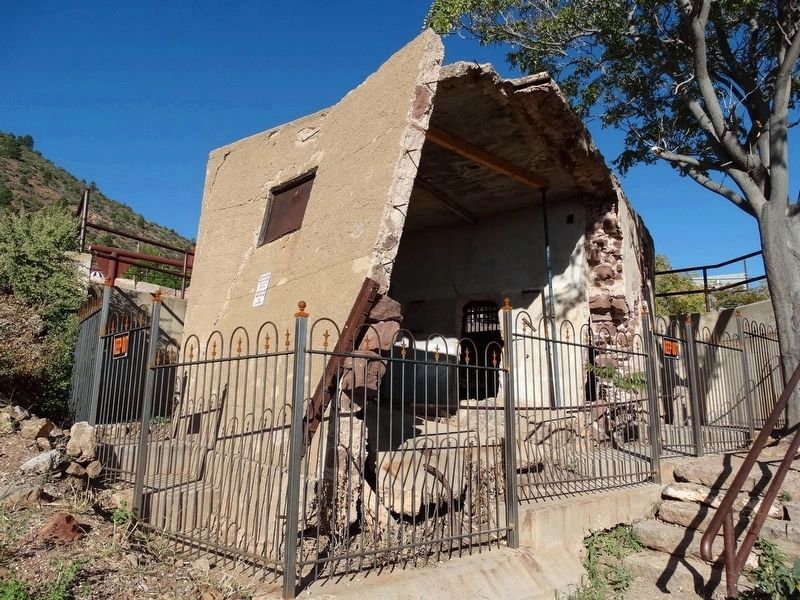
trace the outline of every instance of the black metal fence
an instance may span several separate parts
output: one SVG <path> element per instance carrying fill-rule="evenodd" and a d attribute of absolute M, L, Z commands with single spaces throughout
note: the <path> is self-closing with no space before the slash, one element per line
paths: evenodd
<path fill-rule="evenodd" d="M 417 339 L 394 322 L 371 325 L 346 338 L 335 323 L 324 318 L 310 323 L 303 305 L 296 315 L 294 334 L 267 323 L 255 332 L 239 328 L 225 336 L 217 331 L 204 341 L 190 336 L 180 347 L 159 335 L 160 299 L 156 297 L 151 309 L 116 317 L 106 304 L 99 309 L 100 323 L 84 320 L 83 344 L 95 343 L 95 369 L 85 360 L 75 379 L 76 415 L 96 423 L 109 478 L 133 486 L 135 507 L 143 525 L 165 534 L 184 550 L 215 553 L 222 561 L 244 562 L 267 577 L 282 578 L 286 598 L 313 579 L 391 565 L 419 565 L 502 544 L 517 546 L 518 503 L 657 480 L 660 457 L 732 450 L 746 445 L 775 401 L 782 384 L 776 336 L 770 329 L 738 318 L 736 334 L 715 336 L 686 324 L 651 323 L 645 318 L 636 334 L 539 318 L 506 305 L 501 312 L 502 342 L 480 343 L 439 336 Z M 96 373 L 88 397 L 82 391 L 89 373 Z"/>

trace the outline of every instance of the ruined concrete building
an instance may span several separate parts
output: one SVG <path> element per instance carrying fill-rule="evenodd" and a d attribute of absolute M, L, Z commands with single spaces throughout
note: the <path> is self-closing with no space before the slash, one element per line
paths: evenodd
<path fill-rule="evenodd" d="M 208 163 L 191 294 L 184 331 L 204 339 L 215 329 L 227 334 L 239 325 L 250 331 L 269 319 L 283 330 L 289 327 L 298 300 L 305 300 L 312 317 L 327 317 L 341 326 L 347 321 L 366 281 L 374 282 L 372 305 L 379 301 L 384 311 L 402 313 L 403 326 L 420 338 L 436 332 L 454 339 L 470 335 L 470 323 L 496 314 L 507 296 L 515 308 L 628 334 L 635 328 L 643 302 L 648 300 L 653 242 L 559 87 L 545 74 L 503 80 L 490 66 L 462 62 L 443 66 L 443 46 L 437 35 L 427 30 L 397 53 L 333 107 L 213 150 Z"/>

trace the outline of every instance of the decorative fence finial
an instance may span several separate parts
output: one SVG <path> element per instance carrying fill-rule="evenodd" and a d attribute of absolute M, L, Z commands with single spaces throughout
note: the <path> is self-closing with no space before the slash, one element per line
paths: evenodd
<path fill-rule="evenodd" d="M 505 311 L 511 311 L 512 309 L 510 298 L 506 297 L 503 304 L 502 310 Z"/>
<path fill-rule="evenodd" d="M 307 317 L 309 316 L 307 312 L 305 310 L 307 305 L 306 302 L 302 300 L 298 302 L 298 312 L 295 313 L 295 317 Z"/>

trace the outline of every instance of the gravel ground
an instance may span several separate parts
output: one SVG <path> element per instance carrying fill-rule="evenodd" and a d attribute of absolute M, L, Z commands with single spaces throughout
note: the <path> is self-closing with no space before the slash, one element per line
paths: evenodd
<path fill-rule="evenodd" d="M 39 452 L 35 441 L 23 439 L 17 432 L 0 435 L 0 487 L 22 485 L 41 486 L 46 496 L 41 502 L 30 507 L 12 510 L 0 507 L 0 597 L 23 598 L 25 596 L 4 596 L 4 587 L 16 581 L 28 591 L 30 598 L 53 600 L 73 598 L 100 599 L 182 599 L 223 600 L 265 599 L 276 597 L 276 586 L 263 584 L 234 569 L 226 569 L 209 564 L 208 558 L 179 553 L 162 535 L 145 533 L 136 528 L 131 532 L 126 523 L 126 511 L 115 511 L 114 489 L 87 485 L 86 479 L 67 476 L 59 471 L 43 475 L 23 475 L 18 467 Z M 59 542 L 42 539 L 36 534 L 55 513 L 66 512 L 73 516 L 86 534 L 73 542 Z"/>

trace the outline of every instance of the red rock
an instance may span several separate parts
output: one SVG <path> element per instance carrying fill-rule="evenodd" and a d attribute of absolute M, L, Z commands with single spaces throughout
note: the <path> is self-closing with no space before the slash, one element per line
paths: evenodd
<path fill-rule="evenodd" d="M 371 310 L 369 316 L 369 322 L 373 323 L 383 321 L 393 321 L 402 322 L 402 315 L 400 303 L 386 295 L 381 295 Z"/>
<path fill-rule="evenodd" d="M 364 328 L 364 338 L 359 346 L 359 350 L 367 350 L 373 352 L 390 349 L 395 339 L 395 334 L 399 331 L 400 327 L 399 323 L 395 321 L 381 321 Z"/>
<path fill-rule="evenodd" d="M 59 512 L 54 514 L 39 531 L 37 536 L 42 539 L 54 541 L 69 542 L 73 542 L 78 540 L 84 536 L 84 531 L 71 514 L 63 512 Z"/>

